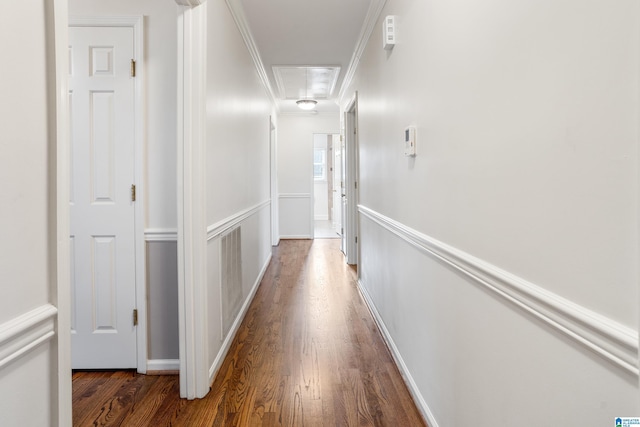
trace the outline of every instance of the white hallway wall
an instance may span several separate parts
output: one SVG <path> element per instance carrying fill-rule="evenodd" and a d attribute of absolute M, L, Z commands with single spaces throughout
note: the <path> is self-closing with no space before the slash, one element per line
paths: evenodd
<path fill-rule="evenodd" d="M 316 115 L 304 114 L 284 114 L 279 116 L 278 127 L 278 161 L 279 217 L 280 237 L 285 238 L 313 238 L 313 134 L 317 133 L 338 134 L 340 127 L 339 113 L 320 113 Z"/>
<path fill-rule="evenodd" d="M 59 248 L 68 245 L 68 235 L 58 237 L 57 184 L 56 173 L 58 153 L 62 162 L 66 162 L 65 143 L 57 147 L 56 102 L 56 78 L 66 66 L 66 60 L 57 66 L 54 53 L 56 41 L 53 24 L 66 25 L 66 1 L 50 1 L 46 2 L 4 2 L 0 4 L 0 54 L 21 66 L 3 66 L 0 82 L 0 183 L 0 343 L 0 426 L 65 425 L 71 422 L 71 372 L 67 350 L 70 339 L 68 300 L 58 301 L 58 290 L 62 296 L 69 292 L 67 272 L 57 270 Z M 67 42 L 65 36 L 59 46 L 63 51 Z M 62 76 L 58 82 L 63 83 L 66 76 Z M 60 189 L 69 188 L 61 182 Z M 60 401 L 62 410 L 58 412 Z"/>
<path fill-rule="evenodd" d="M 145 180 L 144 185 L 146 192 L 144 196 L 146 249 L 147 261 L 148 305 L 148 358 L 152 360 L 148 369 L 177 369 L 178 341 L 176 230 L 177 224 L 176 193 L 177 45 L 177 5 L 172 1 L 140 0 L 135 1 L 121 0 L 104 1 L 96 0 L 69 0 L 69 14 L 79 16 L 144 16 L 145 57 L 143 58 L 146 83 L 144 89 L 145 122 L 143 126 L 146 134 L 143 164 Z"/>
<path fill-rule="evenodd" d="M 218 368 L 235 331 L 231 328 L 228 333 L 223 330 L 223 313 L 230 309 L 237 323 L 243 308 L 250 300 L 271 257 L 270 162 L 269 140 L 270 132 L 270 116 L 274 114 L 270 100 L 259 77 L 252 59 L 226 2 L 209 0 L 206 4 L 207 10 L 206 167 L 206 216 L 208 227 L 207 253 L 208 341 L 209 370 L 211 379 Z M 226 293 L 221 291 L 221 236 L 238 225 L 241 229 L 241 252 L 242 278 L 241 289 L 236 290 L 241 297 L 241 304 L 237 306 L 224 298 Z"/>
<path fill-rule="evenodd" d="M 381 21 L 375 28 L 346 99 L 357 89 L 359 97 L 361 236 L 361 284 L 395 345 L 433 426 L 551 425 L 611 425 L 614 417 L 640 413 L 637 369 L 638 327 L 638 154 L 639 4 L 632 0 L 617 1 L 539 0 L 488 2 L 388 0 L 381 16 L 397 15 L 398 42 L 392 52 L 381 49 Z M 525 301 L 521 306 L 469 276 L 488 273 L 486 283 L 493 283 L 490 273 L 516 287 L 510 290 Z M 403 156 L 403 129 L 410 124 L 418 128 L 417 158 Z M 582 344 L 539 316 L 556 318 L 586 340 Z M 602 333 L 583 326 L 576 318 L 584 314 Z M 447 262 L 429 254 L 428 249 L 439 250 Z M 532 294 L 557 305 L 540 304 Z"/>

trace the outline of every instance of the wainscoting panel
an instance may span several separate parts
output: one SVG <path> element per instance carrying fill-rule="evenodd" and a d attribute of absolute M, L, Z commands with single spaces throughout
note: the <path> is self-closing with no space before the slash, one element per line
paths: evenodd
<path fill-rule="evenodd" d="M 525 413 L 528 425 L 547 425 L 550 411 L 556 419 L 565 417 L 577 425 L 602 425 L 618 413 L 632 412 L 637 406 L 638 374 L 637 366 L 638 348 L 637 332 L 627 326 L 503 270 L 498 267 L 408 227 L 365 206 L 360 206 L 360 240 L 359 287 L 379 326 L 414 398 L 430 425 L 448 425 L 462 419 L 466 423 L 476 417 L 483 418 L 482 425 L 490 425 L 502 419 L 514 419 Z"/>
<path fill-rule="evenodd" d="M 148 320 L 148 370 L 155 360 L 170 360 L 179 358 L 178 304 L 177 242 L 173 240 L 164 240 L 155 239 L 146 241 L 146 267 L 148 308 L 147 306 Z"/>
<path fill-rule="evenodd" d="M 310 193 L 282 193 L 279 195 L 280 229 L 280 237 L 283 239 L 309 239 L 313 238 L 313 201 Z"/>
<path fill-rule="evenodd" d="M 638 332 L 600 314 L 590 310 L 473 256 L 443 243 L 363 206 L 359 206 L 360 214 L 378 224 L 399 237 L 409 244 L 452 267 L 516 306 L 545 322 L 551 327 L 618 366 L 638 377 Z"/>
<path fill-rule="evenodd" d="M 208 227 L 207 255 L 208 311 L 208 333 L 209 377 L 212 382 L 227 352 L 271 259 L 271 243 L 270 202 L 264 202 L 231 216 Z"/>

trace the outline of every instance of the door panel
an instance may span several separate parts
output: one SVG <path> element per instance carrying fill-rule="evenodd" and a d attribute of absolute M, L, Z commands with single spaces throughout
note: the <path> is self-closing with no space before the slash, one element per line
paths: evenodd
<path fill-rule="evenodd" d="M 346 140 L 346 134 L 345 137 L 341 138 L 340 149 L 341 156 L 340 157 L 340 193 L 341 201 L 340 205 L 341 211 L 340 215 L 341 219 L 341 250 L 346 256 L 347 252 L 346 228 L 347 216 L 347 206 L 346 183 L 346 153 L 345 148 Z"/>
<path fill-rule="evenodd" d="M 134 105 L 134 81 L 130 74 L 130 62 L 134 55 L 134 36 L 132 28 L 116 27 L 71 27 L 69 31 L 70 57 L 71 177 L 71 194 L 72 322 L 72 365 L 77 369 L 136 368 L 136 333 L 133 321 L 133 311 L 135 307 L 135 277 L 134 204 L 131 199 L 131 186 L 134 182 L 134 144 L 135 138 Z"/>
<path fill-rule="evenodd" d="M 342 188 L 341 184 L 342 180 L 342 145 L 339 135 L 334 135 L 333 140 L 333 156 L 332 160 L 333 172 L 333 186 L 332 190 L 333 204 L 332 208 L 333 212 L 332 215 L 333 227 L 338 234 L 342 235 Z"/>

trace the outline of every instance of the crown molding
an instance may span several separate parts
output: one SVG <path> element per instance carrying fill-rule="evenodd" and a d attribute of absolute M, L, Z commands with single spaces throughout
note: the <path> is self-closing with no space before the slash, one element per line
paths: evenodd
<path fill-rule="evenodd" d="M 374 0 L 371 2 L 354 51 L 338 94 L 339 103 L 342 104 L 343 97 L 345 96 L 345 92 L 352 82 L 360 60 L 363 53 L 367 45 L 374 28 L 386 3 L 387 0 Z"/>
<path fill-rule="evenodd" d="M 276 112 L 280 113 L 280 108 L 277 101 L 277 98 L 269 80 L 265 67 L 252 34 L 241 4 L 239 0 L 225 0 L 228 6 L 231 14 L 242 36 L 250 55 L 254 62 L 259 77 L 262 82 Z M 192 1 L 190 0 L 179 0 L 182 1 Z"/>
<path fill-rule="evenodd" d="M 206 0 L 175 0 L 176 3 L 181 6 L 194 7 L 198 6 L 206 2 Z"/>

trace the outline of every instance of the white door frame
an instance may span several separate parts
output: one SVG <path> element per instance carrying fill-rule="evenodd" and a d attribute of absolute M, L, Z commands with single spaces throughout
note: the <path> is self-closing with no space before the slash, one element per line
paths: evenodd
<path fill-rule="evenodd" d="M 269 122 L 270 160 L 270 181 L 271 213 L 271 242 L 272 246 L 276 246 L 280 243 L 279 226 L 278 201 L 277 163 L 277 144 L 276 127 L 273 120 L 273 117 L 270 117 Z"/>
<path fill-rule="evenodd" d="M 136 64 L 136 76 L 134 80 L 134 120 L 135 124 L 134 175 L 137 201 L 134 205 L 135 251 L 135 271 L 136 305 L 138 312 L 138 325 L 136 329 L 137 369 L 138 373 L 147 373 L 147 310 L 144 225 L 144 204 L 145 194 L 143 169 L 144 163 L 144 131 L 143 110 L 144 66 L 143 62 L 144 54 L 144 21 L 142 16 L 69 16 L 68 27 L 125 27 L 132 28 L 134 33 L 134 53 Z M 60 170 L 59 173 L 68 175 L 68 171 Z"/>
<path fill-rule="evenodd" d="M 346 240 L 346 264 L 355 265 L 359 263 L 359 244 L 357 243 L 359 234 L 359 218 L 358 211 L 359 197 L 358 182 L 359 178 L 358 139 L 357 123 L 358 111 L 358 95 L 356 91 L 353 97 L 347 104 L 344 115 L 345 143 L 345 152 L 346 180 L 345 191 L 347 199 L 347 210 L 346 214 L 347 218 L 343 218 Z"/>
<path fill-rule="evenodd" d="M 206 33 L 207 5 L 203 0 L 174 0 L 180 5 L 178 16 L 178 38 L 177 157 L 178 253 L 178 297 L 180 373 L 180 397 L 191 399 L 204 397 L 209 392 L 208 339 L 206 245 L 207 241 L 205 172 L 206 112 Z"/>
<path fill-rule="evenodd" d="M 70 276 L 70 194 L 69 92 L 68 0 L 53 0 L 53 7 L 46 7 L 47 35 L 51 43 L 53 61 L 48 64 L 49 85 L 55 87 L 55 93 L 50 93 L 48 102 L 49 119 L 52 124 L 51 145 L 51 156 L 48 162 L 51 167 L 49 174 L 51 184 L 50 191 L 50 200 L 54 201 L 49 211 L 50 225 L 56 231 L 49 236 L 52 269 L 51 278 L 51 303 L 57 307 L 56 323 L 57 353 L 52 368 L 58 372 L 52 372 L 52 377 L 57 379 L 56 391 L 52 386 L 50 393 L 57 391 L 57 407 L 51 409 L 58 414 L 56 419 L 52 420 L 52 425 L 63 426 L 72 425 L 72 379 L 71 356 L 71 299 Z M 52 405 L 56 404 L 51 398 Z"/>

